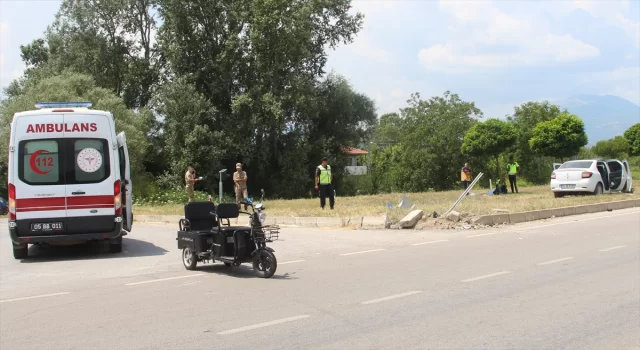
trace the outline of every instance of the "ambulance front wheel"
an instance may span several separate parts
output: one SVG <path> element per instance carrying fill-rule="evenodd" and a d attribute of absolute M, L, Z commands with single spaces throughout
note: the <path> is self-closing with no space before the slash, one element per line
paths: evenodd
<path fill-rule="evenodd" d="M 122 249 L 122 236 L 117 237 L 117 238 L 109 240 L 109 252 L 112 253 L 121 253 Z"/>
<path fill-rule="evenodd" d="M 15 259 L 24 259 L 28 257 L 28 244 L 19 245 L 13 244 L 13 254 Z"/>

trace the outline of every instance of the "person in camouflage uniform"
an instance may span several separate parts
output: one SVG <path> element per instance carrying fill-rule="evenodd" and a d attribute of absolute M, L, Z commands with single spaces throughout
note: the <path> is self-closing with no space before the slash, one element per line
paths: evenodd
<path fill-rule="evenodd" d="M 188 195 L 188 201 L 193 203 L 194 199 L 194 186 L 197 181 L 195 169 L 193 167 L 189 166 L 187 171 L 185 175 L 186 190 Z"/>
<path fill-rule="evenodd" d="M 247 176 L 246 172 L 242 170 L 242 164 L 237 162 L 236 167 L 236 171 L 233 176 L 235 188 L 236 203 L 240 209 L 242 199 L 243 200 L 248 200 L 247 181 Z M 245 204 L 245 210 L 248 208 Z"/>

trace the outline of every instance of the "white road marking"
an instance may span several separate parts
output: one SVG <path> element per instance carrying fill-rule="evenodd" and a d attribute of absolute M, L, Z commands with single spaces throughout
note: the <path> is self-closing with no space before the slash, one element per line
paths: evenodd
<path fill-rule="evenodd" d="M 385 301 L 400 298 L 417 294 L 422 293 L 422 291 L 409 291 L 411 292 L 407 292 L 394 295 L 372 300 L 362 302 L 361 305 L 366 305 Z"/>
<path fill-rule="evenodd" d="M 17 298 L 4 300 L 0 300 L 0 303 L 10 302 L 26 300 L 40 298 L 56 296 L 70 294 L 70 292 L 58 292 L 60 293 L 55 293 L 26 297 Z"/>
<path fill-rule="evenodd" d="M 291 261 L 281 262 L 277 264 L 279 265 L 289 264 L 303 262 L 306 260 L 293 260 L 295 261 Z"/>
<path fill-rule="evenodd" d="M 220 335 L 227 335 L 256 329 L 271 326 L 289 322 L 295 321 L 311 317 L 308 315 L 301 315 L 297 316 L 275 320 L 263 323 L 253 325 L 234 329 L 225 331 L 218 333 Z"/>
<path fill-rule="evenodd" d="M 206 274 L 192 274 L 194 275 L 189 275 L 173 277 L 167 278 L 150 280 L 125 284 L 126 286 L 130 286 L 144 284 L 150 283 L 167 281 L 172 280 L 185 278 L 189 278 L 203 276 Z"/>
<path fill-rule="evenodd" d="M 371 252 L 382 251 L 386 249 L 375 249 L 373 250 L 362 251 L 349 253 L 339 254 L 342 256 L 347 256 L 351 255 L 362 254 Z"/>
<path fill-rule="evenodd" d="M 430 244 L 432 244 L 442 242 L 447 242 L 450 240 L 437 240 L 435 241 L 431 241 L 419 243 L 413 244 L 411 245 L 416 246 Z"/>
<path fill-rule="evenodd" d="M 614 250 L 619 249 L 626 247 L 626 245 L 621 245 L 623 246 L 616 246 L 600 250 L 598 251 L 602 252 L 606 252 Z"/>
<path fill-rule="evenodd" d="M 493 277 L 507 274 L 512 273 L 509 271 L 503 271 L 499 272 L 486 275 L 476 277 L 463 280 L 461 281 L 464 282 L 470 282 L 483 279 L 489 278 Z"/>
<path fill-rule="evenodd" d="M 466 237 L 470 238 L 479 237 L 483 236 L 492 235 L 498 234 L 498 232 L 489 232 L 491 233 L 486 233 L 474 235 L 468 236 Z"/>
<path fill-rule="evenodd" d="M 561 225 L 568 224 L 573 224 L 576 222 L 581 221 L 579 222 L 586 221 L 604 219 L 614 217 L 640 213 L 640 211 L 631 211 L 633 212 L 611 215 L 607 215 L 584 219 L 577 219 L 569 221 L 549 224 L 528 227 L 515 229 L 510 231 L 521 231 L 539 228 L 546 227 Z"/>
<path fill-rule="evenodd" d="M 539 263 L 536 265 L 540 266 L 552 264 L 569 260 L 574 259 L 574 257 L 564 257 L 566 258 L 561 258 L 549 261 Z"/>

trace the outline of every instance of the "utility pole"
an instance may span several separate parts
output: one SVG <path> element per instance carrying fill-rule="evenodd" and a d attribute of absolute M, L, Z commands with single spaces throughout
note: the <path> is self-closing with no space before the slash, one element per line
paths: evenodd
<path fill-rule="evenodd" d="M 222 203 L 223 195 L 223 176 L 225 172 L 226 174 L 227 169 L 223 169 L 219 171 L 219 203 Z"/>

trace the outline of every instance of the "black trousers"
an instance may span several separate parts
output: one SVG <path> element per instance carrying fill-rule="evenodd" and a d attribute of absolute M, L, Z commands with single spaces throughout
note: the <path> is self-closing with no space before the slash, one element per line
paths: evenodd
<path fill-rule="evenodd" d="M 518 193 L 517 180 L 516 175 L 508 175 L 509 183 L 510 181 L 511 191 L 513 193 Z"/>
<path fill-rule="evenodd" d="M 334 192 L 332 184 L 324 185 L 320 184 L 319 186 L 319 190 L 320 204 L 323 209 L 326 205 L 326 197 L 329 197 L 330 207 L 332 210 L 334 207 L 335 201 Z"/>
<path fill-rule="evenodd" d="M 461 181 L 464 189 L 465 190 L 467 189 L 469 184 L 470 184 L 470 181 L 464 180 Z"/>

